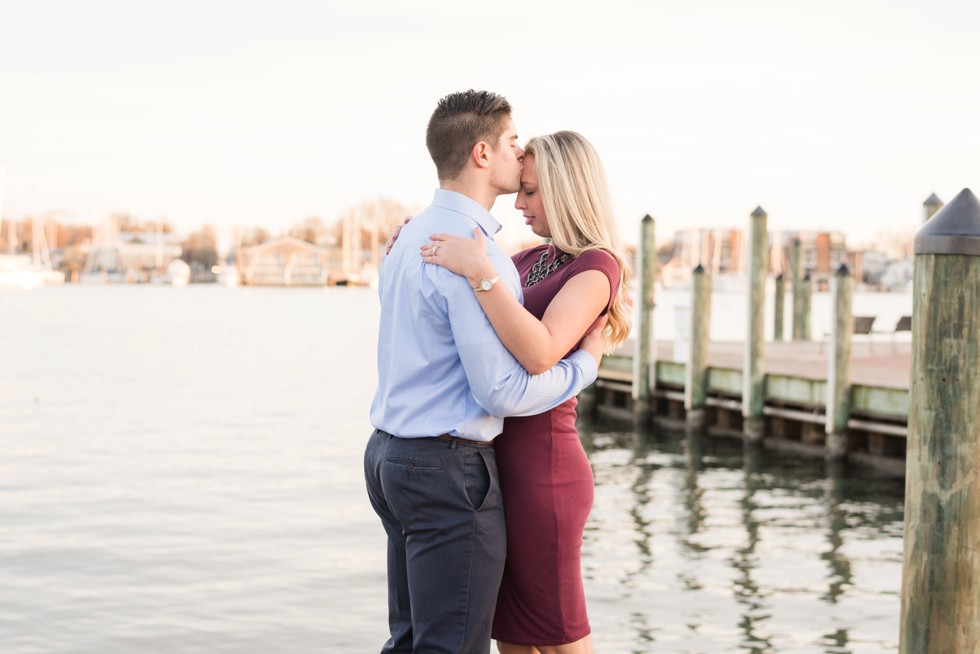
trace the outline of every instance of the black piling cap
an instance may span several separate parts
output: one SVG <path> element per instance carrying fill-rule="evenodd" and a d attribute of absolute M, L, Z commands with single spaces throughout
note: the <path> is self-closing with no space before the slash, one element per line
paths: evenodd
<path fill-rule="evenodd" d="M 943 203 L 934 192 L 923 202 L 923 206 L 941 206 Z"/>
<path fill-rule="evenodd" d="M 652 216 L 650 214 L 646 214 L 642 220 L 642 222 L 649 222 L 653 220 Z"/>
<path fill-rule="evenodd" d="M 966 187 L 948 204 L 936 213 L 917 233 L 914 240 L 914 254 L 944 254 L 980 256 L 980 200 Z"/>
<path fill-rule="evenodd" d="M 776 280 L 781 281 L 785 279 L 784 275 L 785 274 L 781 273 L 776 276 Z"/>
<path fill-rule="evenodd" d="M 700 263 L 694 268 L 693 273 L 696 274 L 702 274 L 706 271 L 705 270 L 702 264 Z"/>
<path fill-rule="evenodd" d="M 751 213 L 751 217 L 756 218 L 767 217 L 767 213 L 763 210 L 761 206 L 759 206 Z"/>
<path fill-rule="evenodd" d="M 835 274 L 839 276 L 846 276 L 850 274 L 850 271 L 846 263 L 841 263 L 837 269 Z"/>

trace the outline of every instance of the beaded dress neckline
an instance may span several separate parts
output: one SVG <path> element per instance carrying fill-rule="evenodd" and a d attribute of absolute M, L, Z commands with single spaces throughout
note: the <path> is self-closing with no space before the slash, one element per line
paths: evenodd
<path fill-rule="evenodd" d="M 544 250 L 538 260 L 531 266 L 524 284 L 525 288 L 532 286 L 542 281 L 571 258 L 571 255 L 558 249 L 553 247 L 549 247 Z M 556 252 L 555 258 L 549 265 L 548 258 L 550 251 Z"/>

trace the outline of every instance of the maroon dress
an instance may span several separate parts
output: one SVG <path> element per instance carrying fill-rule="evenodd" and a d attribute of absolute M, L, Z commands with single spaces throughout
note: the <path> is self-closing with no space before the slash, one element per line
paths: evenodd
<path fill-rule="evenodd" d="M 572 398 L 552 410 L 536 416 L 507 418 L 495 446 L 507 528 L 507 556 L 491 634 L 496 640 L 519 645 L 557 645 L 577 641 L 590 633 L 584 597 L 581 567 L 581 549 L 584 527 L 593 503 L 594 485 L 591 468 L 575 427 L 577 398 Z M 619 288 L 620 264 L 604 250 L 587 251 L 575 259 L 547 244 L 519 253 L 513 257 L 522 281 L 525 307 L 540 320 L 554 297 L 569 278 L 587 270 L 599 270 L 608 276 L 611 290 L 610 303 Z"/>

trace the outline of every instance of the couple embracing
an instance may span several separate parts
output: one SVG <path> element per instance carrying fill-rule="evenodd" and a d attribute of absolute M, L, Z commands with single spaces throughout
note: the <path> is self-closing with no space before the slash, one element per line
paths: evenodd
<path fill-rule="evenodd" d="M 595 380 L 601 355 L 624 340 L 629 332 L 628 265 L 619 244 L 602 166 L 591 144 L 573 131 L 532 138 L 522 149 L 507 100 L 494 93 L 473 90 L 444 96 L 430 118 L 425 139 L 440 180 L 432 204 L 405 225 L 382 265 L 379 290 L 381 305 L 378 352 L 379 384 L 371 409 L 372 433 L 364 456 L 368 496 L 386 531 L 390 638 L 381 652 L 485 654 L 493 637 L 502 653 L 592 653 L 580 562 L 583 531 L 593 500 L 593 474 L 575 428 L 576 394 Z M 551 241 L 508 258 L 492 239 L 501 226 L 489 212 L 498 196 L 517 192 L 516 204 L 534 233 Z"/>

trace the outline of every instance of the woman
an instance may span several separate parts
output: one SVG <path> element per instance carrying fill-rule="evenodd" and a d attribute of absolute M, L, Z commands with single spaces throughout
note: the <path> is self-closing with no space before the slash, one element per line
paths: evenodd
<path fill-rule="evenodd" d="M 486 242 L 481 230 L 477 228 L 474 240 L 438 233 L 421 249 L 424 260 L 467 277 L 501 341 L 530 373 L 542 373 L 575 348 L 584 335 L 605 319 L 608 352 L 628 336 L 630 307 L 626 294 L 629 267 L 619 245 L 603 168 L 592 145 L 577 133 L 564 131 L 532 139 L 525 148 L 524 169 L 516 204 L 534 233 L 552 242 L 523 251 L 513 257 L 524 287 L 524 306 L 505 289 L 492 286 L 487 292 L 477 291 L 482 281 L 498 275 L 486 255 Z M 492 631 L 502 654 L 541 652 L 592 653 L 592 645 L 584 598 L 581 569 L 581 538 L 594 496 L 592 471 L 575 429 L 575 398 L 542 415 L 507 419 L 495 443 L 508 532 L 507 558 Z"/>

